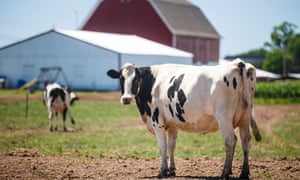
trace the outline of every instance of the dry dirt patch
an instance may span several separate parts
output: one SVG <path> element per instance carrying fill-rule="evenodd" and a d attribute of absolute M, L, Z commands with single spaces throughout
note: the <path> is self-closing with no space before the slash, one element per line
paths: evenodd
<path fill-rule="evenodd" d="M 20 150 L 17 152 L 12 152 L 5 155 L 1 155 L 0 164 L 0 179 L 74 179 L 156 179 L 155 176 L 157 174 L 160 164 L 160 159 L 129 158 L 111 157 L 90 157 L 42 156 L 35 152 L 31 152 L 27 150 Z M 250 159 L 251 175 L 252 173 L 251 179 L 299 179 L 300 175 L 300 159 L 293 158 L 291 159 L 282 158 L 284 159 L 258 158 Z M 177 175 L 174 179 L 218 179 L 223 165 L 223 159 L 203 157 L 205 158 L 189 159 L 176 159 L 177 167 Z M 240 173 L 242 161 L 236 158 L 233 164 L 233 174 L 237 175 Z"/>

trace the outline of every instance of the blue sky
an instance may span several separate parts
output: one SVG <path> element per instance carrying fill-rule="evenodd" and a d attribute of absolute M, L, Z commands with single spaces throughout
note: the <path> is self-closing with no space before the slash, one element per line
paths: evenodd
<path fill-rule="evenodd" d="M 300 0 L 191 0 L 189 1 L 201 8 L 211 23 L 216 29 L 222 37 L 221 41 L 220 54 L 221 58 L 227 55 L 232 55 L 253 49 L 262 47 L 265 41 L 270 41 L 270 34 L 275 26 L 280 24 L 284 21 L 291 22 L 298 26 L 295 32 L 300 32 Z M 98 2 L 98 0 L 0 0 L 0 47 L 4 46 L 49 30 L 53 28 L 72 29 L 77 29 L 85 20 Z"/>

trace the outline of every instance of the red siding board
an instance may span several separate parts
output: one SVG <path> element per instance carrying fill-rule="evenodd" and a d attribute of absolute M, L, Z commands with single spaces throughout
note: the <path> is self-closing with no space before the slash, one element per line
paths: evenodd
<path fill-rule="evenodd" d="M 84 30 L 95 31 L 108 32 L 112 33 L 135 34 L 167 45 L 172 46 L 172 35 L 166 26 L 157 14 L 148 1 L 142 0 L 130 0 L 126 2 L 119 0 L 104 0 L 98 7 L 95 12 L 87 22 L 82 29 Z"/>
<path fill-rule="evenodd" d="M 176 48 L 191 52 L 195 55 L 194 56 L 193 62 L 195 63 L 199 61 L 200 61 L 205 64 L 206 64 L 210 61 L 214 62 L 218 62 L 219 54 L 219 39 L 212 39 L 199 37 L 185 36 L 177 36 L 176 39 Z"/>

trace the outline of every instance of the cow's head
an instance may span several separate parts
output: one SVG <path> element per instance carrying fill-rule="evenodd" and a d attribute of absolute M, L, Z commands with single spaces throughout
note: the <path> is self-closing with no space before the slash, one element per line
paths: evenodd
<path fill-rule="evenodd" d="M 115 79 L 119 79 L 121 88 L 121 92 L 122 94 L 120 100 L 121 103 L 127 105 L 125 104 L 130 104 L 135 97 L 138 93 L 139 89 L 139 83 L 140 75 L 139 71 L 133 64 L 127 63 L 126 63 L 120 71 L 119 71 L 112 69 L 108 71 L 107 70 L 107 75 L 112 78 Z"/>

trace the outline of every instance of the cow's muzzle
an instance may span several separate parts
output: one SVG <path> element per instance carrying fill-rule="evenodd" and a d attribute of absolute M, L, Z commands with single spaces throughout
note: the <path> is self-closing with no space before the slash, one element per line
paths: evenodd
<path fill-rule="evenodd" d="M 122 97 L 121 99 L 121 103 L 125 105 L 127 105 L 131 104 L 131 103 L 133 99 L 132 97 Z"/>

